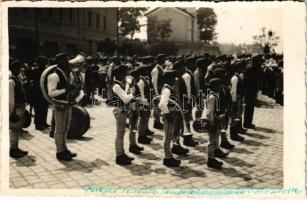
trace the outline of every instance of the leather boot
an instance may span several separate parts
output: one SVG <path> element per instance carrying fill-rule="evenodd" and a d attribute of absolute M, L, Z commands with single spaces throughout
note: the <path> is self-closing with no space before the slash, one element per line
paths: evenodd
<path fill-rule="evenodd" d="M 163 159 L 163 165 L 167 166 L 168 167 L 178 167 L 181 163 L 181 161 L 179 160 L 177 160 L 173 158 L 168 158 L 170 159 Z"/>

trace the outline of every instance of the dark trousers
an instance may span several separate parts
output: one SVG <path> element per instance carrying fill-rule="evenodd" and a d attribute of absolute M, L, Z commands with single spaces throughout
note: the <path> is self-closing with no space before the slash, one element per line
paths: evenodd
<path fill-rule="evenodd" d="M 35 116 L 34 117 L 34 122 L 36 126 L 39 126 L 46 125 L 48 109 L 48 102 L 47 102 L 44 100 L 40 101 L 35 101 L 33 105 L 34 107 Z"/>
<path fill-rule="evenodd" d="M 244 126 L 248 126 L 252 124 L 254 112 L 254 110 L 256 99 L 256 95 L 249 95 L 245 97 L 245 102 L 244 119 Z"/>

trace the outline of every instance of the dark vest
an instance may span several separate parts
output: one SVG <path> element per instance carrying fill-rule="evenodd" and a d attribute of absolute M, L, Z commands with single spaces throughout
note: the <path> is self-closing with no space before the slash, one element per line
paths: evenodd
<path fill-rule="evenodd" d="M 66 89 L 69 83 L 66 76 L 64 72 L 58 68 L 56 68 L 54 72 L 55 73 L 58 75 L 59 79 L 59 81 L 57 85 L 57 90 Z M 68 99 L 68 97 L 67 92 L 64 93 L 58 96 L 54 97 L 54 99 L 59 100 L 63 100 L 67 101 Z"/>
<path fill-rule="evenodd" d="M 170 96 L 169 98 L 173 100 L 177 103 L 178 103 L 177 95 L 176 94 L 175 90 L 171 88 L 168 84 L 164 84 L 163 88 L 161 89 L 166 88 L 168 88 L 171 92 Z M 170 112 L 174 111 L 174 108 L 176 108 L 176 105 L 172 102 L 169 101 L 167 106 L 168 106 Z"/>
<path fill-rule="evenodd" d="M 186 101 L 188 96 L 187 95 L 187 90 L 186 85 L 184 79 L 180 76 L 179 78 L 178 76 L 175 85 L 176 83 L 176 91 L 178 98 L 179 101 L 177 101 L 181 104 L 183 104 L 184 101 Z"/>
<path fill-rule="evenodd" d="M 107 103 L 108 106 L 116 107 L 122 110 L 126 110 L 127 112 L 128 108 L 128 105 L 124 103 L 121 99 L 117 94 L 113 92 L 113 89 L 112 89 L 112 93 L 110 97 L 108 98 Z M 125 90 L 125 88 L 123 84 L 117 80 L 114 80 L 112 86 L 112 88 L 114 87 L 113 86 L 117 84 L 118 85 L 124 90 Z"/>
<path fill-rule="evenodd" d="M 238 78 L 237 89 L 237 95 L 242 96 L 244 92 L 244 87 L 243 82 L 239 76 L 239 75 L 236 74 L 235 76 Z"/>
<path fill-rule="evenodd" d="M 148 81 L 149 80 L 144 77 L 142 75 L 140 78 L 144 83 L 145 87 L 144 85 L 144 95 L 145 97 L 149 102 L 150 98 L 150 86 Z"/>
<path fill-rule="evenodd" d="M 13 102 L 17 105 L 24 105 L 26 101 L 26 97 L 24 89 L 22 84 L 19 78 L 16 77 L 12 75 L 11 74 L 10 79 L 12 79 L 13 80 L 15 84 L 14 91 L 14 96 L 15 102 Z"/>

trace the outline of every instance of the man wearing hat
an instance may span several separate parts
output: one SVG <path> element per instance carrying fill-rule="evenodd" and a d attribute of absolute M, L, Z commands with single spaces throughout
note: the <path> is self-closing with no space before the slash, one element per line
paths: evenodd
<path fill-rule="evenodd" d="M 46 68 L 48 62 L 47 58 L 43 56 L 39 56 L 37 59 L 37 63 L 38 67 L 33 70 L 32 71 L 30 78 L 31 78 L 33 83 L 32 87 L 33 97 L 33 105 L 35 114 L 34 119 L 35 128 L 38 130 L 43 130 L 49 127 L 49 126 L 46 121 L 47 121 L 48 105 L 49 105 L 45 98 L 44 98 L 40 88 L 40 79 L 43 72 Z"/>
<path fill-rule="evenodd" d="M 187 70 L 186 66 L 181 62 L 176 62 L 174 65 L 174 69 L 178 71 L 179 75 L 177 78 L 176 85 L 180 85 L 177 88 L 178 95 L 179 97 L 179 101 L 184 113 L 184 122 L 185 126 L 183 138 L 184 139 L 183 144 L 187 146 L 195 146 L 199 143 L 193 140 L 193 135 L 191 132 L 190 126 L 190 122 L 192 119 L 192 110 L 194 90 L 193 78 L 194 78 L 191 71 Z M 190 57 L 187 62 L 188 65 L 193 65 L 194 58 Z"/>
<path fill-rule="evenodd" d="M 47 77 L 47 83 L 48 95 L 58 101 L 63 102 L 63 105 L 54 104 L 54 108 L 55 130 L 54 135 L 56 146 L 56 152 L 57 150 L 56 156 L 58 160 L 71 161 L 77 154 L 71 152 L 68 148 L 66 144 L 67 134 L 69 127 L 71 116 L 71 107 L 73 103 L 69 98 L 69 93 L 74 90 L 73 85 L 70 85 L 69 80 L 70 75 L 71 71 L 67 56 L 65 53 L 60 53 L 56 55 L 56 62 L 57 66 L 53 72 Z"/>
<path fill-rule="evenodd" d="M 177 107 L 178 103 L 178 99 L 174 90 L 175 78 L 177 76 L 177 72 L 174 70 L 166 70 L 163 75 L 164 85 L 161 92 L 161 97 L 158 106 L 161 111 L 162 116 L 163 114 L 164 130 L 165 133 L 163 145 L 164 150 L 164 154 L 163 165 L 170 167 L 176 167 L 180 165 L 181 161 L 174 158 L 173 157 L 171 149 L 171 144 L 172 140 L 177 142 L 179 139 L 179 133 L 175 131 L 178 125 L 179 120 L 184 120 L 179 116 L 181 116 L 180 112 Z M 175 101 L 171 103 L 170 99 Z"/>
<path fill-rule="evenodd" d="M 163 86 L 163 67 L 165 59 L 165 55 L 163 54 L 158 54 L 157 57 L 157 63 L 153 70 L 152 69 L 151 75 L 154 91 L 155 95 L 160 95 L 161 90 Z M 155 108 L 154 113 L 154 128 L 159 129 L 163 129 L 163 125 L 160 121 L 159 113 Z"/>
<path fill-rule="evenodd" d="M 207 72 L 207 66 L 209 65 L 209 61 L 208 59 L 204 57 L 205 58 L 200 58 L 196 60 L 196 69 L 194 72 L 194 76 L 195 88 L 197 92 L 196 95 L 196 106 L 195 119 L 199 119 L 202 116 L 204 108 L 204 101 L 206 96 L 207 84 L 205 80 L 205 76 Z"/>
<path fill-rule="evenodd" d="M 209 168 L 218 169 L 220 170 L 223 163 L 215 159 L 217 157 L 226 157 L 227 154 L 224 153 L 220 150 L 219 145 L 219 121 L 224 118 L 222 117 L 224 116 L 220 116 L 218 112 L 219 108 L 219 94 L 221 87 L 221 80 L 218 78 L 213 78 L 209 81 L 210 87 L 210 93 L 208 96 L 207 104 L 206 117 L 208 121 L 209 127 L 209 132 L 208 130 L 209 135 L 208 154 L 208 160 L 207 165 Z"/>
<path fill-rule="evenodd" d="M 231 120 L 230 135 L 232 140 L 237 141 L 243 141 L 244 137 L 239 136 L 238 134 L 241 130 L 240 129 L 240 125 L 242 117 L 242 100 L 244 87 L 243 86 L 243 79 L 240 75 L 242 72 L 243 65 L 242 61 L 236 61 L 233 65 L 232 67 L 234 68 L 234 73 L 231 79 L 231 87 L 230 91 L 232 102 L 232 115 Z"/>
<path fill-rule="evenodd" d="M 11 158 L 20 158 L 28 154 L 28 152 L 26 151 L 21 150 L 18 145 L 19 141 L 18 135 L 22 132 L 22 126 L 16 126 L 16 127 L 11 124 L 16 123 L 18 123 L 23 124 L 25 108 L 26 99 L 25 92 L 20 79 L 19 80 L 18 76 L 20 72 L 20 64 L 18 60 L 14 60 L 9 64 L 9 69 L 11 73 L 9 79 L 9 101 L 10 123 L 10 151 L 9 153 Z"/>
<path fill-rule="evenodd" d="M 254 109 L 256 101 L 257 96 L 259 79 L 258 70 L 257 70 L 262 64 L 262 56 L 260 55 L 256 55 L 252 57 L 252 61 L 248 64 L 244 75 L 245 96 L 244 99 L 245 103 L 244 116 L 244 122 L 243 126 L 246 128 L 254 129 L 255 125 L 251 122 L 253 121 Z"/>
<path fill-rule="evenodd" d="M 227 132 L 229 121 L 231 105 L 232 102 L 230 92 L 228 85 L 228 81 L 226 78 L 226 73 L 224 69 L 218 68 L 214 70 L 213 78 L 219 78 L 221 81 L 221 88 L 219 94 L 219 110 L 216 112 L 220 115 L 224 115 L 225 117 L 219 121 L 219 122 L 221 141 L 220 147 L 227 149 L 233 149 L 235 146 L 229 143 L 228 139 L 226 134 Z M 220 155 L 222 155 L 221 152 Z"/>
<path fill-rule="evenodd" d="M 116 121 L 116 135 L 115 144 L 116 158 L 115 162 L 119 165 L 130 165 L 132 160 L 135 158 L 130 157 L 125 153 L 124 148 L 124 141 L 125 129 L 126 125 L 127 113 L 129 109 L 129 104 L 134 97 L 132 93 L 128 94 L 129 88 L 124 82 L 126 76 L 129 68 L 125 65 L 120 64 L 113 67 L 112 72 L 113 83 L 111 87 L 112 89 L 112 93 L 109 97 L 108 105 L 115 107 L 113 111 L 114 116 Z M 138 150 L 141 151 L 141 149 Z"/>
<path fill-rule="evenodd" d="M 129 151 L 132 153 L 136 154 L 140 154 L 143 149 L 143 148 L 137 146 L 136 139 L 136 130 L 138 130 L 138 142 L 142 144 L 149 144 L 152 140 L 152 138 L 147 137 L 146 132 L 147 127 L 148 129 L 147 115 L 146 115 L 149 111 L 149 107 L 144 95 L 144 85 L 143 81 L 141 81 L 140 77 L 140 73 L 141 69 L 138 67 L 130 71 L 129 75 L 133 77 L 136 84 L 135 85 L 129 87 L 133 87 L 134 93 L 134 99 L 136 100 L 130 103 L 131 105 L 129 111 L 129 118 L 130 132 L 129 136 L 130 144 Z M 143 112 L 146 112 L 147 110 L 146 114 Z"/>

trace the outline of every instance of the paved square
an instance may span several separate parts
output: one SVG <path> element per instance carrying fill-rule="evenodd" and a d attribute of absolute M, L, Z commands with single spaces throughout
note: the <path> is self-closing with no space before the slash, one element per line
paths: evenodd
<path fill-rule="evenodd" d="M 163 131 L 155 130 L 154 141 L 149 145 L 144 145 L 145 149 L 143 155 L 137 156 L 132 165 L 124 167 L 115 164 L 115 151 L 114 147 L 115 135 L 115 120 L 112 114 L 112 108 L 106 108 L 102 105 L 87 109 L 91 117 L 91 127 L 82 140 L 68 140 L 68 145 L 71 150 L 79 154 L 73 162 L 58 162 L 55 157 L 55 142 L 48 134 L 49 130 L 42 132 L 35 130 L 33 124 L 29 129 L 30 134 L 23 134 L 20 141 L 20 147 L 29 151 L 29 156 L 16 160 L 10 158 L 10 188 L 24 188 L 61 189 L 76 188 L 81 189 L 89 185 L 97 186 L 103 188 L 134 188 L 138 189 L 153 188 L 159 189 L 164 188 L 186 188 L 212 189 L 221 188 L 225 189 L 246 188 L 283 188 L 283 107 L 275 104 L 273 100 L 260 95 L 261 106 L 255 109 L 254 122 L 257 126 L 257 130 L 249 130 L 243 143 L 233 142 L 236 146 L 227 158 L 223 159 L 224 165 L 221 171 L 208 169 L 206 165 L 208 137 L 206 133 L 202 134 L 194 133 L 196 140 L 200 142 L 199 146 L 190 149 L 189 156 L 178 158 L 182 160 L 181 166 L 176 168 L 167 168 L 162 164 L 163 154 L 162 142 L 163 138 Z M 125 148 L 128 152 L 128 133 L 125 137 Z"/>

